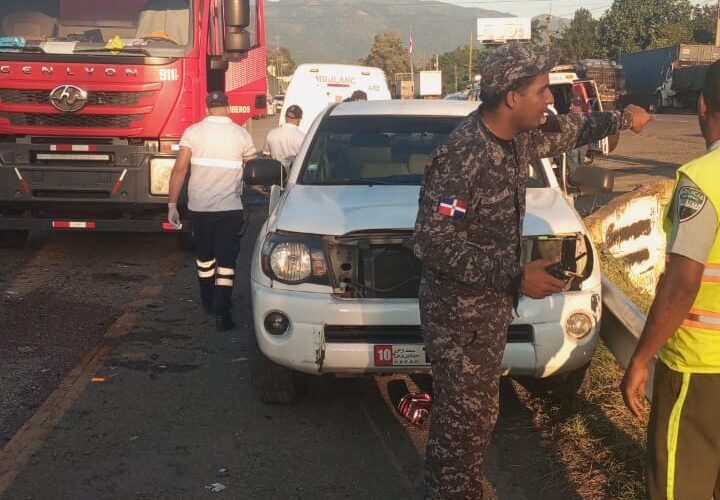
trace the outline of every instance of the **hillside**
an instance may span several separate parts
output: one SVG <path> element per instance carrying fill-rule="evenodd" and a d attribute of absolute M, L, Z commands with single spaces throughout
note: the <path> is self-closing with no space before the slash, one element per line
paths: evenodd
<path fill-rule="evenodd" d="M 295 62 L 325 62 L 354 63 L 369 53 L 374 35 L 390 31 L 400 32 L 402 39 L 406 44 L 412 27 L 414 54 L 417 58 L 427 57 L 436 52 L 442 53 L 467 43 L 471 32 L 476 32 L 476 17 L 512 17 L 508 14 L 476 8 L 467 8 L 433 1 L 411 0 L 281 0 L 265 2 L 267 37 L 268 45 L 272 47 L 279 45 L 289 48 Z"/>

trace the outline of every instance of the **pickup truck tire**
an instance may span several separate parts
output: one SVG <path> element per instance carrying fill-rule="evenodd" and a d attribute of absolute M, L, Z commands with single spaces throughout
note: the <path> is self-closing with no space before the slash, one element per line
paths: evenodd
<path fill-rule="evenodd" d="M 29 230 L 0 230 L 0 248 L 7 248 L 22 247 L 25 243 L 29 235 Z"/>
<path fill-rule="evenodd" d="M 656 94 L 656 101 L 654 113 L 658 114 L 662 114 L 664 111 L 662 96 L 660 94 Z"/>
<path fill-rule="evenodd" d="M 250 379 L 258 396 L 264 403 L 271 404 L 286 405 L 296 402 L 302 395 L 307 378 L 304 374 L 291 370 L 272 361 L 263 354 L 258 345 L 254 332 L 250 332 L 248 343 L 248 351 L 250 374 Z"/>
<path fill-rule="evenodd" d="M 569 372 L 544 378 L 522 377 L 517 380 L 534 396 L 565 399 L 574 397 L 585 390 L 588 386 L 590 382 L 590 377 L 588 373 L 590 362 L 578 368 Z"/>

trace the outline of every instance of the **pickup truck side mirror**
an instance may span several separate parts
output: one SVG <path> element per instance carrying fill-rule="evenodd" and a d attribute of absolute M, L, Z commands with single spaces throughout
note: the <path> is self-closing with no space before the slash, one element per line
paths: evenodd
<path fill-rule="evenodd" d="M 269 158 L 256 158 L 245 162 L 243 179 L 246 184 L 256 186 L 264 186 L 269 187 L 275 185 L 283 185 L 286 179 L 285 170 L 281 163 L 277 160 Z"/>
<path fill-rule="evenodd" d="M 614 173 L 612 170 L 600 167 L 590 166 L 582 166 L 570 173 L 568 177 L 568 184 L 572 187 L 577 189 L 584 194 L 608 194 L 612 192 L 614 188 Z"/>

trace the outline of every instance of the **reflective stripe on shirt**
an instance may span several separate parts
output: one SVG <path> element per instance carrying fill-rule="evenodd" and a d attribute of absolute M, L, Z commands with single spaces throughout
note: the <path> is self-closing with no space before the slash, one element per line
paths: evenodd
<path fill-rule="evenodd" d="M 692 308 L 683 324 L 689 326 L 711 330 L 720 330 L 720 314 L 710 311 L 708 311 Z"/>
<path fill-rule="evenodd" d="M 191 165 L 193 166 L 212 167 L 234 169 L 239 169 L 243 167 L 243 161 L 217 159 L 205 158 L 191 157 Z"/>

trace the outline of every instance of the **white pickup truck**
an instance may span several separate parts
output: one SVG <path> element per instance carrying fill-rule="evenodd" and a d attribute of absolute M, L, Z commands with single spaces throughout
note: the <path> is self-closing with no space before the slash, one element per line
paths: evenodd
<path fill-rule="evenodd" d="M 272 159 L 258 159 L 247 163 L 245 178 L 248 184 L 272 185 L 269 216 L 258 236 L 251 266 L 252 305 L 256 343 L 251 343 L 251 377 L 260 396 L 265 402 L 286 403 L 297 399 L 300 374 L 356 374 L 398 372 L 429 372 L 431 368 L 425 355 L 417 298 L 421 267 L 409 244 L 418 208 L 418 196 L 427 156 L 478 104 L 453 101 L 400 101 L 348 102 L 327 109 L 314 122 L 282 188 L 280 165 Z M 601 279 L 597 253 L 566 189 L 566 174 L 561 171 L 562 188 L 547 159 L 528 164 L 527 205 L 523 243 L 523 260 L 560 257 L 573 274 L 563 292 L 539 301 L 521 297 L 518 314 L 510 328 L 502 366 L 505 374 L 530 377 L 570 392 L 578 390 L 596 346 L 601 316 Z M 595 167 L 583 167 L 573 173 L 575 186 L 591 193 L 612 191 L 612 177 Z"/>

